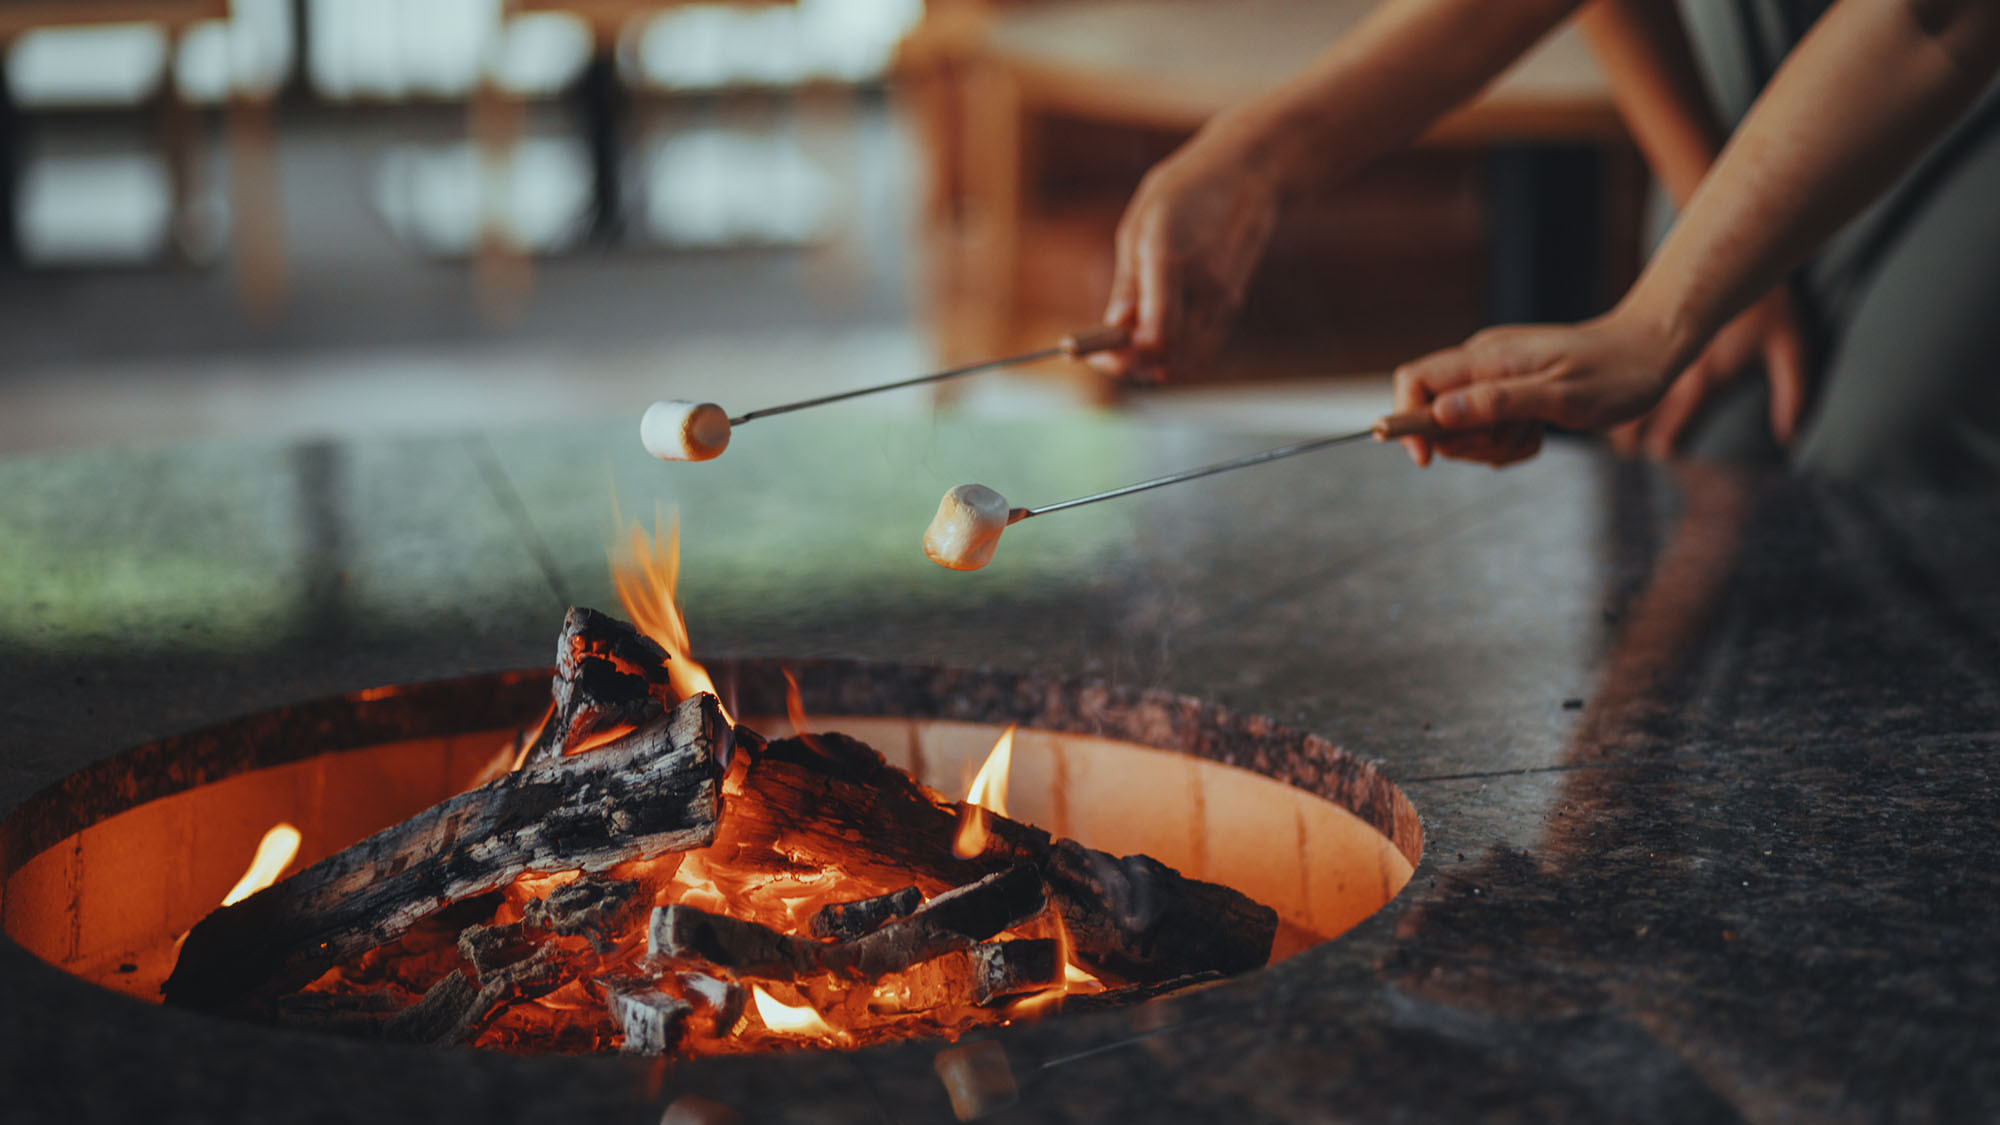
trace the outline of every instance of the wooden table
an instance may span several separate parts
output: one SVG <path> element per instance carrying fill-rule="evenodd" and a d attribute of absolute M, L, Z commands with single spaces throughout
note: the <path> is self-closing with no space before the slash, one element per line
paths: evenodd
<path fill-rule="evenodd" d="M 1365 16 L 1375 0 L 1095 0 L 996 7 L 971 4 L 937 8 L 905 44 L 901 59 L 926 120 L 931 176 L 928 216 L 942 252 L 940 289 L 962 314 L 945 317 L 946 350 L 958 356 L 988 354 L 1030 344 L 1015 315 L 1025 242 L 1039 212 L 1035 186 L 1045 178 L 1032 123 L 1056 116 L 1148 130 L 1190 133 L 1217 112 L 1265 92 L 1306 65 Z M 1583 315 L 1583 305 L 1600 298 L 1605 279 L 1627 275 L 1636 267 L 1638 211 L 1645 181 L 1594 57 L 1578 32 L 1565 25 L 1469 103 L 1442 120 L 1418 142 L 1426 149 L 1491 153 L 1492 263 L 1495 319 Z"/>

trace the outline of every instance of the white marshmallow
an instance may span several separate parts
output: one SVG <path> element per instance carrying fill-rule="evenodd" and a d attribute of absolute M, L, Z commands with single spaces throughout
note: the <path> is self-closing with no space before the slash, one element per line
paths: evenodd
<path fill-rule="evenodd" d="M 981 484 L 963 484 L 946 493 L 924 537 L 925 554 L 934 562 L 951 569 L 966 571 L 979 569 L 991 561 L 1003 530 L 1008 526 L 1010 511 L 1006 498 Z"/>
<path fill-rule="evenodd" d="M 702 461 L 718 457 L 727 447 L 732 436 L 728 415 L 716 404 L 664 399 L 651 405 L 642 417 L 641 434 L 643 443 L 650 454 L 662 460 Z"/>

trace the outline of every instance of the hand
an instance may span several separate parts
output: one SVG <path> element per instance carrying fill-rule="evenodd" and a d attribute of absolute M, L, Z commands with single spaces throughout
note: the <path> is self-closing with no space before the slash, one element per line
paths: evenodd
<path fill-rule="evenodd" d="M 1713 395 L 1738 379 L 1760 361 L 1768 379 L 1771 434 L 1781 448 L 1790 445 L 1807 398 L 1807 367 L 1804 337 L 1788 287 L 1781 285 L 1722 329 L 1699 357 L 1678 376 L 1658 405 L 1648 413 L 1609 431 L 1610 443 L 1622 454 L 1641 452 L 1660 461 L 1672 457 L 1689 425 Z"/>
<path fill-rule="evenodd" d="M 1395 374 L 1395 408 L 1398 412 L 1427 409 L 1446 435 L 1401 439 L 1413 460 L 1422 467 L 1436 454 L 1500 466 L 1531 457 L 1539 448 L 1544 423 L 1589 431 L 1634 418 L 1651 408 L 1667 389 L 1677 349 L 1661 322 L 1632 312 L 1618 311 L 1575 326 L 1508 326 L 1481 331 L 1462 344 L 1400 367 Z"/>
<path fill-rule="evenodd" d="M 1250 130 L 1221 117 L 1181 150 L 1149 171 L 1127 207 L 1116 233 L 1116 266 L 1104 323 L 1133 328 L 1131 347 L 1092 356 L 1091 365 L 1105 374 L 1154 381 L 1179 380 L 1206 372 L 1218 356 L 1276 221 L 1279 195 L 1273 177 L 1247 159 L 1239 137 Z"/>

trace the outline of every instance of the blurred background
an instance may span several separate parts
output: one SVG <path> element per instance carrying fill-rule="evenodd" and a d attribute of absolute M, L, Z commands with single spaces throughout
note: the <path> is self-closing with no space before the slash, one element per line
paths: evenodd
<path fill-rule="evenodd" d="M 818 0 L 749 4 L 534 0 L 0 0 L 0 453 L 200 437 L 502 426 L 639 411 L 655 397 L 709 398 L 737 410 L 1037 346 L 1096 321 L 1109 285 L 1112 228 L 1138 178 L 1215 111 L 1275 83 L 1365 14 L 1369 0 Z M 1586 316 L 1635 270 L 1645 180 L 1588 53 L 1567 29 L 1412 151 L 1328 191 L 1285 221 L 1214 385 L 1139 392 L 1110 387 L 1073 365 L 876 400 L 856 409 L 1022 412 L 1064 403 L 1291 430 L 1364 424 L 1387 399 L 1383 370 L 1493 320 Z"/>

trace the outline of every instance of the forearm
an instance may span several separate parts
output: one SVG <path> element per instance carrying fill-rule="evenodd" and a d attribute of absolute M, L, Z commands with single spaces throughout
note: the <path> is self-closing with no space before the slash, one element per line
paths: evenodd
<path fill-rule="evenodd" d="M 1440 117 L 1467 101 L 1576 7 L 1578 0 L 1392 0 L 1376 10 L 1302 72 L 1263 97 L 1218 117 L 1197 141 L 1234 145 L 1241 160 L 1262 168 L 1286 194 L 1338 179 L 1373 159 L 1413 141 Z"/>
<path fill-rule="evenodd" d="M 1684 207 L 1722 147 L 1725 133 L 1708 99 L 1675 0 L 1595 0 L 1580 11 L 1578 21 L 1606 75 L 1614 101 L 1645 158 L 1676 208 Z"/>
<path fill-rule="evenodd" d="M 1923 3 L 1916 0 L 1840 0 L 1801 43 L 1756 104 L 1619 310 L 1653 326 L 1667 346 L 1674 369 L 1692 359 L 1709 336 L 1778 281 L 1834 230 L 1884 190 L 1982 91 L 2000 59 L 2000 5 L 1980 1 Z"/>

